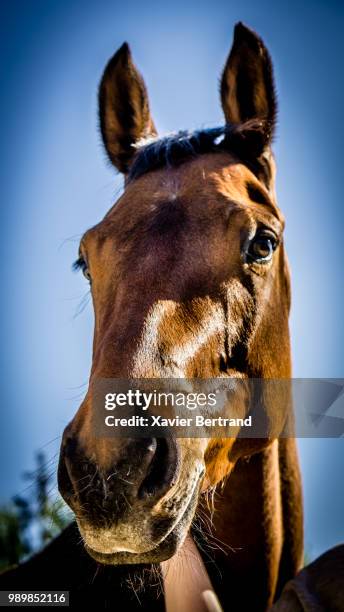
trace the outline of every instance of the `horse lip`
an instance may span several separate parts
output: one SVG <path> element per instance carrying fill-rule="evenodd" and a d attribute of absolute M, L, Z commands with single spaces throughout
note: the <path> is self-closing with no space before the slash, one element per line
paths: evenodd
<path fill-rule="evenodd" d="M 85 548 L 89 555 L 96 561 L 103 564 L 108 565 L 145 564 L 158 563 L 167 560 L 174 555 L 178 548 L 183 542 L 187 534 L 190 522 L 191 522 L 190 511 L 195 510 L 195 502 L 198 496 L 201 482 L 199 478 L 191 496 L 187 507 L 177 523 L 174 526 L 158 544 L 150 550 L 143 552 L 120 551 L 108 553 L 102 553 L 93 549 L 85 543 Z"/>
<path fill-rule="evenodd" d="M 115 545 L 111 548 L 113 549 L 109 551 L 108 552 L 97 548 L 94 544 L 91 546 L 85 542 L 85 546 L 87 550 L 91 551 L 90 555 L 91 554 L 98 554 L 108 556 L 106 555 L 111 555 L 119 553 L 141 554 L 143 554 L 139 552 L 134 550 L 127 546 Z"/>
<path fill-rule="evenodd" d="M 159 563 L 170 558 L 177 550 L 180 538 L 178 532 L 178 528 L 183 521 L 184 515 L 181 520 L 173 530 L 167 534 L 165 538 L 157 545 L 150 550 L 143 552 L 139 552 L 121 551 L 109 553 L 101 553 L 91 548 L 85 543 L 85 548 L 89 555 L 96 561 L 103 564 L 108 565 L 144 564 Z"/>
<path fill-rule="evenodd" d="M 104 552 L 98 551 L 90 547 L 86 543 L 85 547 L 86 551 L 96 560 L 105 563 L 113 563 L 114 559 L 124 556 L 126 557 L 130 556 L 133 560 L 132 563 L 138 563 L 137 559 L 143 556 L 147 555 L 151 555 L 160 545 L 149 550 L 144 552 L 136 552 L 127 548 L 128 549 L 121 548 L 115 549 L 111 552 Z"/>
<path fill-rule="evenodd" d="M 109 531 L 97 532 L 95 536 L 91 530 L 83 528 L 78 520 L 78 524 L 79 530 L 83 538 L 86 550 L 88 550 L 92 556 L 99 555 L 107 557 L 118 554 L 128 554 L 139 555 L 149 552 L 156 547 L 158 543 L 151 542 L 147 545 L 140 548 L 131 547 L 128 541 L 128 538 L 122 537 L 114 541 L 110 529 Z"/>

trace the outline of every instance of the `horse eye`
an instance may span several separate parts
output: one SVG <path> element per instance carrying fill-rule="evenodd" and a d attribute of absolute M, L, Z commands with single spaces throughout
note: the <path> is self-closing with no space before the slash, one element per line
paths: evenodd
<path fill-rule="evenodd" d="M 74 271 L 76 271 L 81 270 L 86 279 L 90 282 L 91 282 L 91 278 L 89 270 L 86 261 L 82 255 L 79 256 L 79 257 L 74 263 L 72 267 Z"/>
<path fill-rule="evenodd" d="M 85 264 L 85 266 L 82 271 L 83 273 L 83 274 L 88 281 L 91 282 L 91 278 L 90 273 L 88 269 Z"/>
<path fill-rule="evenodd" d="M 247 254 L 250 260 L 259 263 L 266 263 L 270 261 L 272 257 L 273 253 L 277 246 L 277 240 L 273 235 L 269 234 L 257 234 L 255 238 L 251 242 L 248 249 Z"/>

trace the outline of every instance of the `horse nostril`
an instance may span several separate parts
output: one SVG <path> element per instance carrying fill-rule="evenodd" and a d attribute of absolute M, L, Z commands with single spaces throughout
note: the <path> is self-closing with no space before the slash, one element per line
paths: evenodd
<path fill-rule="evenodd" d="M 139 499 L 145 499 L 157 496 L 162 497 L 165 492 L 174 484 L 176 477 L 178 466 L 178 453 L 175 441 L 171 438 L 160 438 L 155 441 L 155 453 L 149 466 L 148 472 L 141 484 L 138 493 Z"/>
<path fill-rule="evenodd" d="M 150 443 L 148 447 L 147 446 L 147 451 L 152 452 L 150 453 L 154 453 L 156 452 L 157 444 L 157 440 L 154 438 L 153 438 Z"/>
<path fill-rule="evenodd" d="M 70 503 L 77 493 L 76 482 L 79 478 L 78 474 L 81 470 L 84 471 L 84 466 L 88 467 L 88 463 L 85 462 L 85 458 L 81 455 L 77 438 L 65 433 L 62 444 L 61 449 L 58 468 L 58 485 L 60 493 L 67 503 Z M 73 476 L 74 471 L 77 473 L 77 478 Z"/>
<path fill-rule="evenodd" d="M 69 459 L 74 457 L 77 451 L 78 443 L 76 437 L 74 437 L 69 435 L 64 437 L 63 442 L 63 448 L 64 456 Z"/>
<path fill-rule="evenodd" d="M 57 475 L 58 483 L 58 488 L 60 493 L 66 502 L 68 503 L 74 494 L 74 489 L 73 484 L 68 468 L 67 463 L 68 459 L 66 457 L 64 453 L 61 453 L 58 466 L 58 471 Z"/>
<path fill-rule="evenodd" d="M 131 508 L 135 502 L 147 501 L 150 505 L 163 496 L 175 482 L 178 463 L 178 453 L 176 443 L 172 438 L 162 438 L 128 439 L 126 444 L 121 447 L 119 455 L 111 466 L 109 462 L 106 467 L 91 460 L 80 445 L 77 437 L 65 436 L 61 450 L 58 474 L 58 483 L 60 492 L 65 501 L 73 510 L 83 508 L 82 512 L 89 522 L 99 525 L 108 522 L 110 517 L 117 520 Z M 110 458 L 113 450 L 113 443 L 108 449 Z"/>

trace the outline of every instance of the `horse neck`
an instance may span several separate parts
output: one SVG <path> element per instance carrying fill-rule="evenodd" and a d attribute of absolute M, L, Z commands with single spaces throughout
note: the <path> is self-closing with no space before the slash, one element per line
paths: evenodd
<path fill-rule="evenodd" d="M 278 459 L 278 440 L 271 445 L 248 459 L 239 460 L 230 476 L 224 484 L 217 487 L 214 497 L 214 510 L 203 508 L 203 521 L 208 524 L 209 536 L 205 534 L 204 558 L 215 589 L 218 593 L 225 608 L 229 604 L 234 607 L 229 609 L 258 609 L 257 601 L 272 601 L 278 578 L 278 568 L 282 550 L 282 516 Z M 250 596 L 253 592 L 258 600 L 251 603 Z M 245 599 L 246 606 L 242 607 Z"/>
<path fill-rule="evenodd" d="M 200 502 L 205 530 L 210 532 L 208 545 L 205 541 L 203 556 L 215 587 L 218 591 L 225 609 L 246 609 L 265 610 L 266 602 L 271 605 L 276 591 L 284 543 L 285 516 L 283 511 L 284 499 L 286 494 L 296 508 L 302 508 L 301 489 L 294 439 L 276 440 L 264 448 L 263 443 L 255 453 L 254 441 L 247 440 L 246 452 L 237 462 L 228 478 L 216 487 L 213 508 L 207 506 L 204 500 Z M 281 273 L 277 279 L 257 332 L 252 342 L 247 361 L 248 377 L 267 379 L 287 379 L 291 377 L 291 362 L 288 318 L 289 312 L 289 297 L 285 291 L 285 282 Z M 302 558 L 302 517 L 296 515 L 293 527 L 298 542 L 291 564 L 291 575 Z M 285 492 L 280 469 L 285 457 L 284 474 L 293 473 L 293 482 Z M 250 600 L 254 593 L 255 601 Z"/>

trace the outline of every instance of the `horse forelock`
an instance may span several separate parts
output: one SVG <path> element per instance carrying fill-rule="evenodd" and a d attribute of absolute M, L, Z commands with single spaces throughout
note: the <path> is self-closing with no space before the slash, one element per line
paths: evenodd
<path fill-rule="evenodd" d="M 241 124 L 226 124 L 222 126 L 191 131 L 183 130 L 160 137 L 156 136 L 141 139 L 134 145 L 136 152 L 134 159 L 127 176 L 127 182 L 132 181 L 147 173 L 157 169 L 175 167 L 199 155 L 215 152 L 229 152 L 240 158 L 255 170 L 255 164 L 261 169 L 262 161 L 262 154 L 270 138 L 271 125 L 267 120 L 254 119 Z"/>

